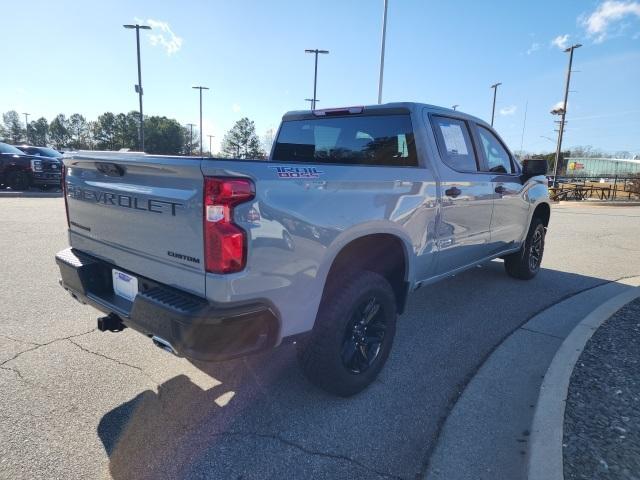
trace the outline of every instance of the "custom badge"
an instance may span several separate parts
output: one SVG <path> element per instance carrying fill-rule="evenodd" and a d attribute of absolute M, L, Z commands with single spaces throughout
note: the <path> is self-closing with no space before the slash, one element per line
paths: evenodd
<path fill-rule="evenodd" d="M 320 171 L 315 167 L 300 167 L 278 166 L 273 167 L 268 167 L 275 170 L 278 177 L 285 179 L 313 179 L 318 178 L 324 173 Z"/>

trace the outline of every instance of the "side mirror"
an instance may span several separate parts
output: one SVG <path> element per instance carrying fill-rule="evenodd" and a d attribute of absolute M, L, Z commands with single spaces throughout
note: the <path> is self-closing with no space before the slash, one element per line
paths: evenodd
<path fill-rule="evenodd" d="M 533 177 L 542 175 L 546 175 L 548 167 L 547 161 L 543 159 L 524 159 L 523 162 L 523 171 L 522 176 L 523 182 Z"/>

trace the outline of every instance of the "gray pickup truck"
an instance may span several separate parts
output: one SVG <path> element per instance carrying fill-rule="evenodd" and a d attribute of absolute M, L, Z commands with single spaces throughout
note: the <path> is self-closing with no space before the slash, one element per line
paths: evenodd
<path fill-rule="evenodd" d="M 284 117 L 268 160 L 254 160 L 156 156 L 139 153 L 76 152 L 64 157 L 64 185 L 70 247 L 57 254 L 62 286 L 76 299 L 108 314 L 98 319 L 99 330 L 119 331 L 128 326 L 148 336 L 157 345 L 180 356 L 196 360 L 217 361 L 261 351 L 295 340 L 302 369 L 311 381 L 333 394 L 348 396 L 361 391 L 375 379 L 387 359 L 394 337 L 397 316 L 403 312 L 408 294 L 422 286 L 499 257 L 509 275 L 521 279 L 534 278 L 540 267 L 550 212 L 544 162 L 526 160 L 521 167 L 494 130 L 483 121 L 458 111 L 416 103 L 396 103 L 372 106 L 289 112 Z"/>

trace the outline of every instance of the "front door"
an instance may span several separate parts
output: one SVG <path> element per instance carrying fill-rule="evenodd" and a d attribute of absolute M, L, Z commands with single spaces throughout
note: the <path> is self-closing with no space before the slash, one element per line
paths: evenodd
<path fill-rule="evenodd" d="M 468 123 L 465 119 L 446 116 L 432 115 L 431 120 L 440 156 L 439 169 L 441 184 L 441 210 L 437 230 L 437 242 L 438 248 L 437 273 L 442 274 L 476 262 L 489 255 L 490 228 L 493 205 L 494 188 L 490 176 L 480 173 L 478 158 L 474 148 Z"/>
<path fill-rule="evenodd" d="M 476 126 L 479 149 L 484 157 L 484 169 L 493 174 L 491 178 L 494 192 L 494 205 L 491 226 L 491 251 L 494 253 L 517 248 L 526 233 L 528 226 L 527 222 L 530 205 L 526 200 L 524 185 L 520 178 L 520 172 L 508 150 L 496 135 L 487 127 L 480 125 Z"/>

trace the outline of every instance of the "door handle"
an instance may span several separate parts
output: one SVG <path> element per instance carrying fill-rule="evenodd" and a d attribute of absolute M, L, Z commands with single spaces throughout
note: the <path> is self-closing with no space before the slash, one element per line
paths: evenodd
<path fill-rule="evenodd" d="M 502 195 L 506 192 L 506 188 L 502 185 L 500 185 L 496 187 L 494 191 L 495 191 L 495 193 Z"/>
<path fill-rule="evenodd" d="M 448 189 L 444 191 L 445 195 L 450 197 L 454 198 L 458 196 L 462 193 L 461 190 L 456 187 L 451 187 Z"/>

